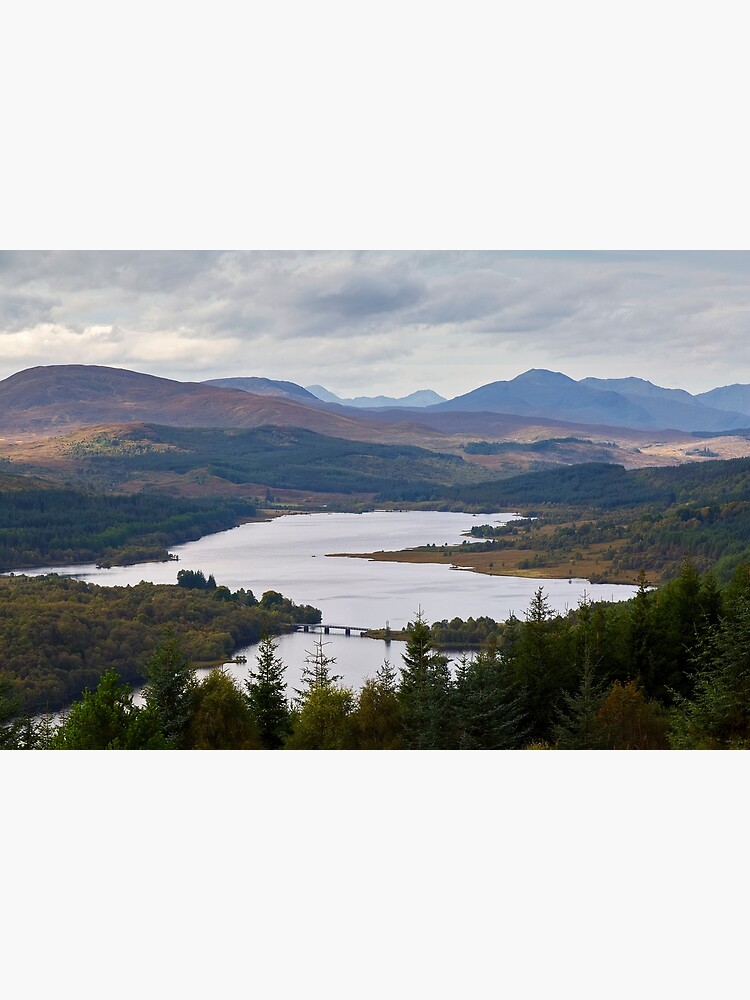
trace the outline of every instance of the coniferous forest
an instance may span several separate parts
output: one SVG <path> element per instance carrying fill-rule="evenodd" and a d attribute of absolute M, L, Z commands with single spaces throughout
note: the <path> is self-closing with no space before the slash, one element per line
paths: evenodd
<path fill-rule="evenodd" d="M 517 750 L 744 749 L 750 747 L 750 566 L 744 564 L 724 587 L 686 561 L 674 581 L 654 590 L 643 575 L 637 595 L 630 602 L 584 602 L 564 616 L 553 613 L 540 587 L 522 619 L 428 622 L 420 612 L 409 625 L 401 663 L 385 661 L 358 692 L 341 684 L 334 662 L 319 643 L 290 699 L 273 635 L 296 622 L 320 620 L 314 608 L 300 608 L 272 591 L 257 601 L 250 592 L 231 592 L 199 574 L 184 574 L 178 587 L 144 584 L 131 588 L 103 588 L 70 580 L 5 578 L 0 593 L 0 657 L 5 666 L 0 689 L 0 743 L 7 749 L 290 749 Z M 218 667 L 198 681 L 194 667 L 214 657 L 225 659 L 238 645 L 263 637 L 242 685 Z M 58 724 L 30 711 L 76 693 L 76 699 Z M 445 650 L 471 644 L 477 647 L 451 670 Z M 130 682 L 145 682 L 144 705 L 133 706 Z"/>

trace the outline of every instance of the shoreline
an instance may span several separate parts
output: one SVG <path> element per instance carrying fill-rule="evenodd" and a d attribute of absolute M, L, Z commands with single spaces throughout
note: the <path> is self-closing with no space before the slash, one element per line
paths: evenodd
<path fill-rule="evenodd" d="M 564 580 L 571 579 L 583 579 L 592 584 L 638 585 L 638 573 L 611 573 L 598 557 L 598 553 L 593 553 L 592 558 L 580 562 L 564 561 L 542 565 L 519 566 L 521 562 L 539 557 L 533 550 L 504 550 L 473 552 L 467 547 L 456 547 L 429 549 L 409 549 L 389 551 L 383 550 L 366 553 L 326 553 L 329 558 L 355 558 L 378 562 L 394 562 L 416 564 L 444 564 L 449 561 L 451 570 L 474 572 L 485 575 L 523 578 Z"/>

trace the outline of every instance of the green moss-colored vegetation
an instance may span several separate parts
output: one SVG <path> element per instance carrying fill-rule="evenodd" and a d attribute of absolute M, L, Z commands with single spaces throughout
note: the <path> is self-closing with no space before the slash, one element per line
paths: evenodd
<path fill-rule="evenodd" d="M 61 565 L 90 561 L 115 564 L 124 564 L 168 558 L 168 547 L 198 538 L 208 533 L 227 529 L 257 513 L 255 503 L 244 499 L 220 500 L 181 499 L 155 494 L 119 495 L 60 488 L 21 477 L 4 477 L 0 483 L 0 572 L 41 565 Z"/>
<path fill-rule="evenodd" d="M 147 681 L 144 707 L 136 708 L 117 671 L 104 669 L 58 727 L 12 717 L 13 692 L 0 674 L 0 746 L 87 749 L 489 749 L 750 749 L 750 566 L 743 565 L 724 589 L 686 562 L 675 580 L 655 591 L 644 580 L 630 603 L 584 602 L 565 615 L 553 613 L 541 588 L 536 592 L 523 619 L 451 621 L 428 625 L 421 613 L 409 624 L 399 673 L 388 661 L 358 692 L 339 684 L 334 662 L 319 649 L 291 702 L 282 685 L 283 668 L 272 639 L 266 637 L 258 652 L 258 668 L 250 668 L 245 688 L 217 670 L 198 683 L 180 631 L 168 630 L 152 647 L 140 668 Z M 441 645 L 478 643 L 478 648 L 451 672 Z M 211 601 L 206 591 L 188 590 L 185 595 Z"/>
<path fill-rule="evenodd" d="M 258 601 L 250 591 L 230 591 L 225 587 L 203 589 L 145 583 L 127 587 L 105 587 L 52 575 L 33 578 L 21 576 L 0 578 L 0 675 L 19 698 L 22 709 L 33 711 L 55 709 L 71 701 L 87 687 L 94 688 L 106 669 L 113 668 L 125 682 L 143 682 L 144 666 L 168 625 L 178 632 L 187 655 L 198 664 L 227 660 L 238 647 L 257 641 L 262 634 L 283 631 L 297 622 L 319 622 L 320 612 L 308 606 L 297 606 L 276 592 L 269 591 Z"/>
<path fill-rule="evenodd" d="M 506 526 L 476 525 L 471 535 L 486 539 L 470 549 L 480 552 L 520 549 L 534 551 L 519 567 L 567 566 L 572 573 L 594 548 L 602 562 L 599 579 L 627 580 L 643 568 L 662 580 L 673 577 L 686 557 L 692 559 L 701 571 L 711 569 L 720 581 L 728 581 L 739 565 L 750 557 L 750 459 L 741 459 L 658 469 L 627 470 L 613 465 L 581 465 L 462 488 L 459 495 L 487 510 L 523 509 L 536 518 L 532 523 L 513 522 Z"/>
<path fill-rule="evenodd" d="M 590 439 L 574 437 L 562 437 L 558 438 L 548 438 L 530 442 L 500 441 L 502 442 L 476 441 L 466 442 L 463 451 L 468 454 L 497 455 L 520 452 L 543 453 L 553 453 L 559 450 L 558 446 L 568 444 L 595 445 Z M 608 447 L 617 447 L 614 443 L 608 442 Z"/>
<path fill-rule="evenodd" d="M 418 495 L 425 497 L 433 492 L 433 487 L 481 481 L 488 477 L 488 471 L 452 455 L 440 454 L 413 446 L 378 444 L 332 438 L 297 428 L 265 427 L 253 429 L 182 428 L 147 425 L 132 432 L 137 438 L 137 447 L 127 447 L 128 436 L 125 432 L 109 437 L 104 433 L 97 436 L 96 447 L 76 445 L 73 453 L 83 473 L 97 481 L 122 482 L 135 475 L 157 472 L 185 475 L 198 472 L 236 484 L 260 484 L 277 489 L 300 489 L 322 492 L 379 494 L 385 497 L 398 492 L 404 482 L 409 482 Z"/>
<path fill-rule="evenodd" d="M 527 474 L 460 488 L 460 496 L 468 503 L 480 505 L 486 510 L 508 509 L 507 504 L 552 504 L 566 506 L 583 503 L 599 510 L 617 509 L 641 504 L 672 505 L 750 499 L 750 459 L 721 460 L 659 468 L 625 469 L 618 465 L 589 463 Z M 458 495 L 458 491 L 450 491 L 450 495 Z"/>

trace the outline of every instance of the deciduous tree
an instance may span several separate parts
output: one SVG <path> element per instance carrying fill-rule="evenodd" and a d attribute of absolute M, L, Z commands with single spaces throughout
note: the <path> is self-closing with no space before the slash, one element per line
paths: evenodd
<path fill-rule="evenodd" d="M 242 692 L 233 679 L 220 668 L 215 668 L 197 686 L 192 693 L 189 718 L 184 731 L 183 744 L 186 749 L 205 750 L 234 750 L 259 749 L 263 746 L 257 724 Z"/>
<path fill-rule="evenodd" d="M 286 744 L 286 749 L 299 750 L 339 750 L 358 749 L 357 721 L 354 713 L 355 699 L 352 690 L 332 684 L 313 687 L 307 695 L 295 720 L 293 732 Z"/>
<path fill-rule="evenodd" d="M 158 717 L 147 709 L 139 709 L 133 706 L 131 690 L 128 684 L 123 684 L 115 670 L 109 670 L 103 675 L 95 691 L 86 690 L 81 701 L 74 703 L 61 725 L 51 739 L 49 744 L 51 749 L 85 750 L 118 750 L 163 749 L 168 745 L 160 730 Z"/>

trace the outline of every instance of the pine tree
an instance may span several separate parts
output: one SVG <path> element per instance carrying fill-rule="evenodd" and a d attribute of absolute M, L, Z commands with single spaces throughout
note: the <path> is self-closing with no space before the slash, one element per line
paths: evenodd
<path fill-rule="evenodd" d="M 263 747 L 267 749 L 280 749 L 291 730 L 291 717 L 286 694 L 285 665 L 277 655 L 278 643 L 269 636 L 264 636 L 259 643 L 256 670 L 250 669 L 248 678 L 245 682 L 246 696 L 252 713 L 257 722 Z"/>
<path fill-rule="evenodd" d="M 454 702 L 459 736 L 458 749 L 476 750 L 483 749 L 499 750 L 519 748 L 527 731 L 524 721 L 523 700 L 512 681 L 500 654 L 493 649 L 481 652 L 471 658 L 464 656 L 459 662 L 456 670 Z"/>
<path fill-rule="evenodd" d="M 321 638 L 316 642 L 314 651 L 308 651 L 302 671 L 301 679 L 302 687 L 295 690 L 295 709 L 299 711 L 312 691 L 332 686 L 342 679 L 342 675 L 334 675 L 329 668 L 336 663 L 335 657 L 328 657 L 325 653 L 323 648 L 325 644 Z"/>
<path fill-rule="evenodd" d="M 193 668 L 172 630 L 167 628 L 164 638 L 154 651 L 145 668 L 147 683 L 144 692 L 147 707 L 154 713 L 170 746 L 181 748 L 183 733 L 189 720 L 191 708 L 190 702 L 196 683 Z"/>
<path fill-rule="evenodd" d="M 585 750 L 602 748 L 602 740 L 597 714 L 604 696 L 604 689 L 596 679 L 589 651 L 585 650 L 579 690 L 573 694 L 566 691 L 563 695 L 563 705 L 559 711 L 559 720 L 553 730 L 557 748 L 563 750 Z"/>
<path fill-rule="evenodd" d="M 405 747 L 411 749 L 452 749 L 455 745 L 455 728 L 453 716 L 453 683 L 448 666 L 447 658 L 433 650 L 431 630 L 420 607 L 413 623 L 408 624 L 409 637 L 402 657 L 404 665 L 402 669 L 399 696 L 403 714 Z"/>
<path fill-rule="evenodd" d="M 402 734 L 403 726 L 401 708 L 396 689 L 396 671 L 386 658 L 374 678 L 366 680 L 359 694 L 356 713 L 359 732 L 359 749 L 370 750 L 400 749 L 402 743 Z"/>

